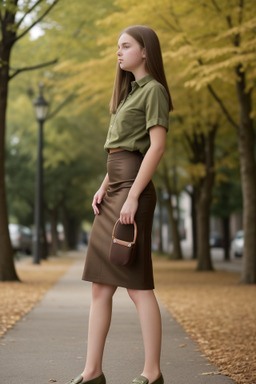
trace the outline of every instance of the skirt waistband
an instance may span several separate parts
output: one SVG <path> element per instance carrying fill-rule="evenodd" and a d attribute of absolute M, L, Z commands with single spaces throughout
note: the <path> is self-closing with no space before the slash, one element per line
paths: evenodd
<path fill-rule="evenodd" d="M 143 159 L 142 155 L 139 151 L 134 152 L 123 150 L 125 151 L 114 152 L 108 155 L 107 168 L 109 179 L 109 184 L 118 183 L 130 183 L 135 179 L 140 168 L 141 163 Z"/>
<path fill-rule="evenodd" d="M 118 159 L 116 158 L 121 159 L 129 157 L 139 157 L 143 159 L 143 155 L 138 151 L 134 151 L 122 150 L 123 151 L 118 151 L 110 153 L 108 153 L 108 160 L 112 160 L 113 157 L 113 160 Z"/>

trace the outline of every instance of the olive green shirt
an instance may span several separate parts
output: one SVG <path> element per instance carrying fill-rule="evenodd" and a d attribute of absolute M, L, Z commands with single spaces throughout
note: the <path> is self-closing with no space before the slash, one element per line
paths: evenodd
<path fill-rule="evenodd" d="M 107 150 L 114 148 L 122 148 L 131 151 L 139 151 L 144 155 L 150 146 L 149 129 L 154 126 L 159 125 L 164 127 L 168 131 L 169 102 L 168 95 L 164 86 L 154 79 L 151 75 L 147 75 L 147 76 L 137 81 L 131 83 L 132 89 L 127 98 L 121 102 L 117 109 L 116 113 L 111 115 L 110 124 L 104 149 Z"/>

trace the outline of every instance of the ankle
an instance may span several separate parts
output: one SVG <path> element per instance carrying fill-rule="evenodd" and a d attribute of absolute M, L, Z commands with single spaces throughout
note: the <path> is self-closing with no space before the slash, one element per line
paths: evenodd
<path fill-rule="evenodd" d="M 162 376 L 161 371 L 150 371 L 152 372 L 147 371 L 143 371 L 141 375 L 147 378 L 149 382 L 149 384 L 154 383 L 156 381 Z"/>
<path fill-rule="evenodd" d="M 90 380 L 98 377 L 103 373 L 101 369 L 85 369 L 81 375 L 82 376 L 84 381 Z"/>

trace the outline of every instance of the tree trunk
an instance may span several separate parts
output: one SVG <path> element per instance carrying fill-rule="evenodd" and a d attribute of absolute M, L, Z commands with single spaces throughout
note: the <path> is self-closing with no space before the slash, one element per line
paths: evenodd
<path fill-rule="evenodd" d="M 55 208 L 49 212 L 51 225 L 51 254 L 53 255 L 57 255 L 59 246 L 58 233 L 57 229 L 58 219 L 58 208 Z"/>
<path fill-rule="evenodd" d="M 197 236 L 197 244 L 198 248 L 197 257 L 198 261 L 197 266 L 197 271 L 209 271 L 214 269 L 212 264 L 209 241 L 210 231 L 210 208 L 212 197 L 212 190 L 214 183 L 215 174 L 214 169 L 214 144 L 215 136 L 217 128 L 217 124 L 208 133 L 205 137 L 205 165 L 206 173 L 204 178 L 202 179 L 197 187 L 196 200 L 196 214 Z"/>
<path fill-rule="evenodd" d="M 213 269 L 211 258 L 210 247 L 209 243 L 210 225 L 209 219 L 210 217 L 210 207 L 211 201 L 210 197 L 206 195 L 204 190 L 201 190 L 200 196 L 199 196 L 196 204 L 196 208 L 197 214 L 196 213 L 197 235 L 197 242 L 198 246 L 197 257 L 198 262 L 197 265 L 197 271 L 209 271 Z"/>
<path fill-rule="evenodd" d="M 196 216 L 195 197 L 195 187 L 193 187 L 193 190 L 191 194 L 190 193 L 191 199 L 191 210 L 192 228 L 192 258 L 195 259 L 197 258 L 197 251 L 198 253 L 197 246 L 197 233 Z"/>
<path fill-rule="evenodd" d="M 1 62 L 0 67 L 0 242 L 1 246 L 0 259 L 0 281 L 12 281 L 19 280 L 14 266 L 13 253 L 8 228 L 8 217 L 5 184 L 5 136 L 6 116 L 8 93 L 10 48 L 5 50 L 1 42 L 0 44 L 0 58 Z"/>
<path fill-rule="evenodd" d="M 181 249 L 179 233 L 178 228 L 178 224 L 176 218 L 175 220 L 173 209 L 171 199 L 171 195 L 170 198 L 167 204 L 166 204 L 168 212 L 170 223 L 171 234 L 173 246 L 173 259 L 178 260 L 184 259 L 183 258 L 182 251 Z"/>
<path fill-rule="evenodd" d="M 65 237 L 65 241 L 68 248 L 69 249 L 76 249 L 78 241 L 78 233 L 80 225 L 80 224 L 75 217 L 70 217 L 67 210 L 64 207 L 63 212 L 63 222 Z"/>
<path fill-rule="evenodd" d="M 175 219 L 173 210 L 171 198 L 172 194 L 172 190 L 169 178 L 167 166 L 163 158 L 162 164 L 163 162 L 163 180 L 169 196 L 169 200 L 166 205 L 168 212 L 170 223 L 171 233 L 173 245 L 173 256 L 175 260 L 183 259 L 183 256 L 181 247 L 177 220 Z"/>
<path fill-rule="evenodd" d="M 45 223 L 43 223 L 43 225 L 41 229 L 42 235 L 41 252 L 41 257 L 43 260 L 47 260 L 49 253 L 48 249 L 48 245 L 46 231 Z"/>
<path fill-rule="evenodd" d="M 243 220 L 244 238 L 243 263 L 241 281 L 242 283 L 255 284 L 256 282 L 256 174 L 255 151 L 255 136 L 252 117 L 250 117 L 252 112 L 251 91 L 246 93 L 246 88 L 245 73 L 241 71 L 241 67 L 237 67 L 237 73 L 240 79 L 237 83 L 237 92 L 239 101 L 240 113 L 240 118 L 238 132 L 238 144 L 240 159 L 240 164 L 243 198 Z"/>
<path fill-rule="evenodd" d="M 223 229 L 223 233 L 224 245 L 223 243 L 224 251 L 224 259 L 225 261 L 229 261 L 230 259 L 230 217 L 223 217 L 222 219 Z"/>
<path fill-rule="evenodd" d="M 12 48 L 18 39 L 26 35 L 34 25 L 45 17 L 57 3 L 60 0 L 54 0 L 40 16 L 37 21 L 35 21 L 24 31 L 18 37 L 16 36 L 19 25 L 15 23 L 16 14 L 19 12 L 19 0 L 13 0 L 11 1 L 1 2 L 1 14 L 0 59 L 0 243 L 1 247 L 0 260 L 0 281 L 13 280 L 18 280 L 18 277 L 16 273 L 13 258 L 13 253 L 10 241 L 8 226 L 8 218 L 6 197 L 5 184 L 5 139 L 6 117 L 8 94 L 8 83 L 11 77 L 9 72 L 10 56 Z M 26 70 L 31 69 L 36 69 L 54 63 L 49 61 L 48 63 L 26 68 Z M 24 68 L 13 71 L 12 77 L 25 70 Z M 27 14 L 34 11 L 34 7 L 32 6 Z"/>

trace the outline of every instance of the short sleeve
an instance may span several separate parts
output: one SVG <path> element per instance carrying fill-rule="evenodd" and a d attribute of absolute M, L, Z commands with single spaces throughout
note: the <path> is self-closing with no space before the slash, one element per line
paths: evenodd
<path fill-rule="evenodd" d="M 169 124 L 169 106 L 168 95 L 164 87 L 159 83 L 154 83 L 149 90 L 146 101 L 146 128 L 147 130 L 155 125 L 159 125 L 164 127 L 168 132 Z"/>

